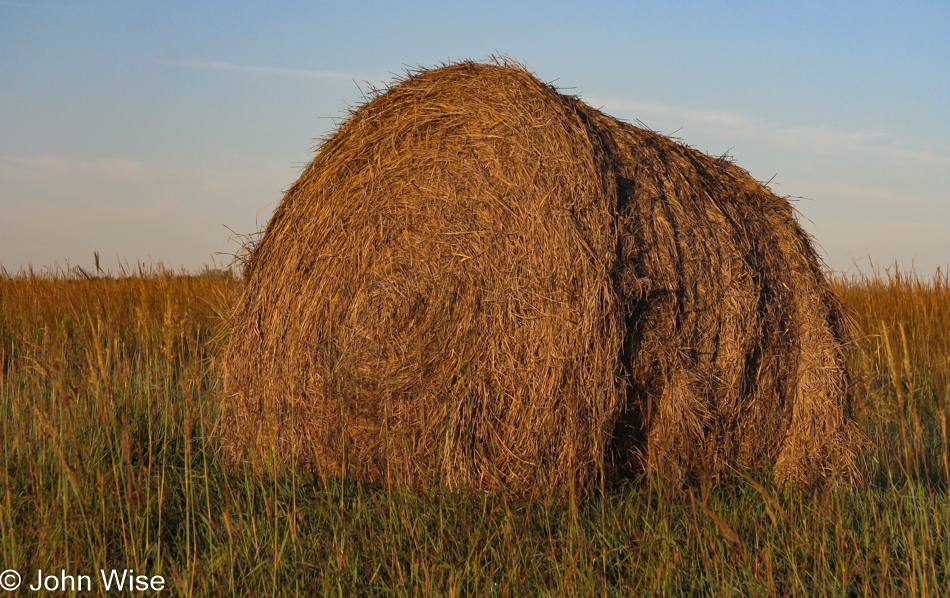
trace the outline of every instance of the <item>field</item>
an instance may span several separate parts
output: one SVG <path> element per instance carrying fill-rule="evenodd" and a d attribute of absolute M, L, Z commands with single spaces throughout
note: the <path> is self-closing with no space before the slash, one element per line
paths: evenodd
<path fill-rule="evenodd" d="M 670 489 L 647 478 L 613 489 L 582 504 L 568 505 L 420 488 L 408 492 L 301 474 L 276 475 L 223 466 L 215 438 L 221 340 L 227 333 L 219 316 L 227 307 L 239 283 L 219 271 L 187 276 L 158 269 L 111 277 L 79 274 L 0 274 L 0 569 L 17 569 L 30 584 L 38 571 L 91 574 L 102 569 L 125 569 L 167 579 L 166 596 L 377 595 L 593 596 L 690 595 L 796 596 L 943 595 L 950 589 L 950 516 L 947 418 L 950 376 L 950 282 L 944 274 L 931 278 L 893 271 L 836 280 L 835 286 L 855 323 L 854 342 L 847 348 L 860 423 L 869 440 L 866 487 L 787 491 L 772 486 L 768 472 L 748 471 L 732 482 Z"/>

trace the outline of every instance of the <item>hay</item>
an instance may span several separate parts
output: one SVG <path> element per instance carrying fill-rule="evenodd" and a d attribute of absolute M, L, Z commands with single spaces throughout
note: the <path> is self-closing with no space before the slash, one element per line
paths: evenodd
<path fill-rule="evenodd" d="M 243 291 L 234 309 L 226 358 L 222 440 L 228 459 L 312 467 L 324 475 L 348 475 L 382 484 L 438 479 L 450 486 L 559 494 L 655 468 L 681 478 L 773 462 L 779 479 L 808 483 L 836 475 L 855 478 L 854 427 L 842 350 L 843 321 L 815 254 L 788 205 L 731 163 L 706 156 L 652 132 L 617 121 L 544 84 L 517 64 L 466 62 L 414 73 L 360 107 L 320 146 L 315 157 L 283 199 L 245 265 Z"/>

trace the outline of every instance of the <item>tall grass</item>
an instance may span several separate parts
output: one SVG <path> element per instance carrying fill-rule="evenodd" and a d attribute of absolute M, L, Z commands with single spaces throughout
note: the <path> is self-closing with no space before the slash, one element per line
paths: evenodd
<path fill-rule="evenodd" d="M 0 278 L 0 569 L 17 569 L 29 581 L 37 570 L 86 574 L 113 568 L 166 577 L 166 596 L 342 595 L 453 596 L 725 595 L 786 596 L 942 595 L 950 585 L 950 514 L 946 408 L 950 347 L 950 285 L 945 275 L 924 280 L 906 272 L 837 280 L 836 287 L 855 320 L 855 340 L 848 350 L 860 421 L 870 441 L 867 488 L 785 491 L 773 487 L 767 472 L 745 472 L 736 481 L 717 485 L 701 484 L 674 491 L 647 479 L 616 488 L 579 506 L 426 489 L 396 490 L 321 478 L 304 473 L 276 475 L 222 466 L 215 438 L 218 344 L 214 339 L 226 333 L 217 315 L 228 306 L 237 282 L 211 273 L 187 276 L 156 270 L 118 278 L 27 274 Z"/>
<path fill-rule="evenodd" d="M 867 432 L 875 447 L 877 483 L 901 483 L 906 480 L 923 480 L 930 486 L 938 485 L 946 490 L 950 474 L 947 456 L 947 401 L 950 376 L 950 281 L 947 274 L 939 272 L 931 279 L 921 279 L 916 273 L 890 270 L 872 275 L 836 280 L 836 291 L 848 307 L 855 324 L 855 340 L 850 352 L 850 369 L 855 379 L 858 403 Z"/>

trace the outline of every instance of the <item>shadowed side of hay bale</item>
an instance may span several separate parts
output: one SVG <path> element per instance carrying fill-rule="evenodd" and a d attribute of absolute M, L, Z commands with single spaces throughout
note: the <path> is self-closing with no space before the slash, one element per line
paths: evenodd
<path fill-rule="evenodd" d="M 465 64 L 413 76 L 363 106 L 331 137 L 281 203 L 245 270 L 245 292 L 237 306 L 226 374 L 228 391 L 236 393 L 225 423 L 226 446 L 234 459 L 249 447 L 273 447 L 280 462 L 307 462 L 327 473 L 346 473 L 373 480 L 437 476 L 453 485 L 556 491 L 574 483 L 586 487 L 597 471 L 620 402 L 619 359 L 623 336 L 610 278 L 616 257 L 612 186 L 600 150 L 577 115 L 575 104 L 519 68 Z"/>
<path fill-rule="evenodd" d="M 588 116 L 616 157 L 618 200 L 618 305 L 627 306 L 628 335 L 625 348 L 630 377 L 629 398 L 615 434 L 614 459 L 683 474 L 716 476 L 738 465 L 760 467 L 766 458 L 774 463 L 778 480 L 807 484 L 835 475 L 852 482 L 858 478 L 855 449 L 860 438 L 852 419 L 847 373 L 841 346 L 846 334 L 842 312 L 822 273 L 818 258 L 787 201 L 774 195 L 743 170 L 726 161 L 710 157 L 663 137 L 589 111 Z"/>

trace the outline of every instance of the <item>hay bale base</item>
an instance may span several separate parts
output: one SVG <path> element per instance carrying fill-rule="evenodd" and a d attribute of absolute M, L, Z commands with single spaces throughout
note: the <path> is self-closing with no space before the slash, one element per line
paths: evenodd
<path fill-rule="evenodd" d="M 412 74 L 361 106 L 328 138 L 280 204 L 245 265 L 243 291 L 231 317 L 232 330 L 224 366 L 226 390 L 222 427 L 224 448 L 230 460 L 264 459 L 382 483 L 436 480 L 458 488 L 509 489 L 522 494 L 584 492 L 595 484 L 658 468 L 678 479 L 774 462 L 778 479 L 810 484 L 833 475 L 855 480 L 856 437 L 841 345 L 846 331 L 840 308 L 823 276 L 818 258 L 789 205 L 732 163 L 704 155 L 661 135 L 620 122 L 545 84 L 517 64 L 498 60 L 488 63 L 464 62 Z"/>

